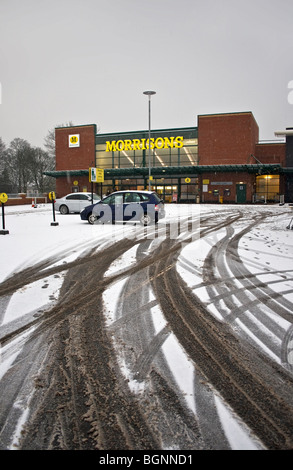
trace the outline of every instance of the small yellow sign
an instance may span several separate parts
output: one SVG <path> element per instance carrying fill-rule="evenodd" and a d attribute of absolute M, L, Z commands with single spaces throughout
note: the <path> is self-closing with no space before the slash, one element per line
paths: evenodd
<path fill-rule="evenodd" d="M 202 183 L 206 185 L 208 185 L 210 181 L 209 179 L 203 179 L 203 182 Z"/>
<path fill-rule="evenodd" d="M 185 183 L 190 183 L 191 181 L 192 180 L 188 177 L 186 178 L 185 179 Z"/>
<path fill-rule="evenodd" d="M 89 180 L 90 182 L 103 183 L 104 181 L 104 169 L 96 168 L 93 167 L 89 168 Z"/>
<path fill-rule="evenodd" d="M 49 193 L 49 198 L 51 201 L 55 200 L 55 192 L 53 191 Z"/>
<path fill-rule="evenodd" d="M 74 134 L 76 135 L 69 135 L 69 147 L 80 147 L 80 135 L 78 134 Z"/>
<path fill-rule="evenodd" d="M 1 193 L 0 196 L 0 202 L 2 203 L 6 203 L 8 199 L 8 195 L 5 193 Z"/>
<path fill-rule="evenodd" d="M 74 186 L 78 186 L 78 182 L 76 179 L 73 183 Z"/>
<path fill-rule="evenodd" d="M 103 183 L 104 181 L 104 169 L 100 169 L 98 168 L 96 169 L 97 181 L 95 182 L 99 183 Z"/>

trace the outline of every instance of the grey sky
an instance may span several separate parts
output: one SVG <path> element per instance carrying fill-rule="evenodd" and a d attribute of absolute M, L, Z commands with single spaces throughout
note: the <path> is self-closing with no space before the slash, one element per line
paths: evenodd
<path fill-rule="evenodd" d="M 293 0 L 154 0 L 0 0 L 0 82 L 2 86 L 2 102 L 0 106 L 0 136 L 7 145 L 15 137 L 25 138 L 34 146 L 41 146 L 48 131 L 59 124 L 72 121 L 76 124 L 96 123 L 101 132 L 139 130 L 148 128 L 147 97 L 143 95 L 143 90 L 152 89 L 158 92 L 152 99 L 152 128 L 186 127 L 197 125 L 198 114 L 252 111 L 259 125 L 261 139 L 275 139 L 274 131 L 293 125 L 293 105 L 288 102 L 288 84 L 293 78 Z"/>

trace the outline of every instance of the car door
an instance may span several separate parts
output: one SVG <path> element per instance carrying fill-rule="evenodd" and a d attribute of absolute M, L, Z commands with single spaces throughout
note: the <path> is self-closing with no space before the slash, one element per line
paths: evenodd
<path fill-rule="evenodd" d="M 124 193 L 124 200 L 123 209 L 124 219 L 122 219 L 126 221 L 133 220 L 139 220 L 139 219 L 142 214 L 141 199 L 139 194 L 135 192 L 128 192 Z"/>
<path fill-rule="evenodd" d="M 69 212 L 80 212 L 79 207 L 80 202 L 79 201 L 79 195 L 77 194 L 71 194 L 66 197 L 66 204 L 69 210 Z"/>
<path fill-rule="evenodd" d="M 113 195 L 113 199 L 111 207 L 111 208 L 113 216 L 112 220 L 115 221 L 123 221 L 123 193 L 118 193 Z"/>
<path fill-rule="evenodd" d="M 79 197 L 79 212 L 80 212 L 86 207 L 91 204 L 91 196 L 85 193 L 86 194 L 80 194 Z"/>
<path fill-rule="evenodd" d="M 94 206 L 93 213 L 96 217 L 102 221 L 108 222 L 110 219 L 114 222 L 123 220 L 123 196 L 122 192 L 117 194 L 113 194 L 105 198 L 99 203 Z"/>

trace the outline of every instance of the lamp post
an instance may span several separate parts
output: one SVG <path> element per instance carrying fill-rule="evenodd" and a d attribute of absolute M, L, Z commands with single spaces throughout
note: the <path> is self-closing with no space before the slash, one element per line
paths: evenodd
<path fill-rule="evenodd" d="M 151 96 L 157 93 L 154 91 L 145 91 L 142 93 L 148 96 L 149 106 L 148 105 L 149 128 L 149 145 L 148 154 L 149 172 L 149 182 L 148 186 L 150 192 L 151 189 L 151 179 L 150 181 L 151 175 L 151 144 L 150 140 L 151 132 Z"/>

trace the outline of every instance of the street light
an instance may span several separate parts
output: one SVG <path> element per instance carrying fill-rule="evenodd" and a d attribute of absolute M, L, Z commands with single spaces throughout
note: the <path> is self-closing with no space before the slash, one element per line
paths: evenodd
<path fill-rule="evenodd" d="M 150 181 L 151 175 L 151 150 L 150 152 L 151 147 L 151 143 L 150 139 L 151 133 L 151 96 L 157 93 L 154 91 L 144 91 L 143 94 L 147 95 L 149 99 L 149 112 L 148 110 L 149 118 L 149 149 L 148 153 L 149 165 L 149 183 L 148 188 L 149 186 L 149 192 L 151 189 L 151 179 Z"/>

